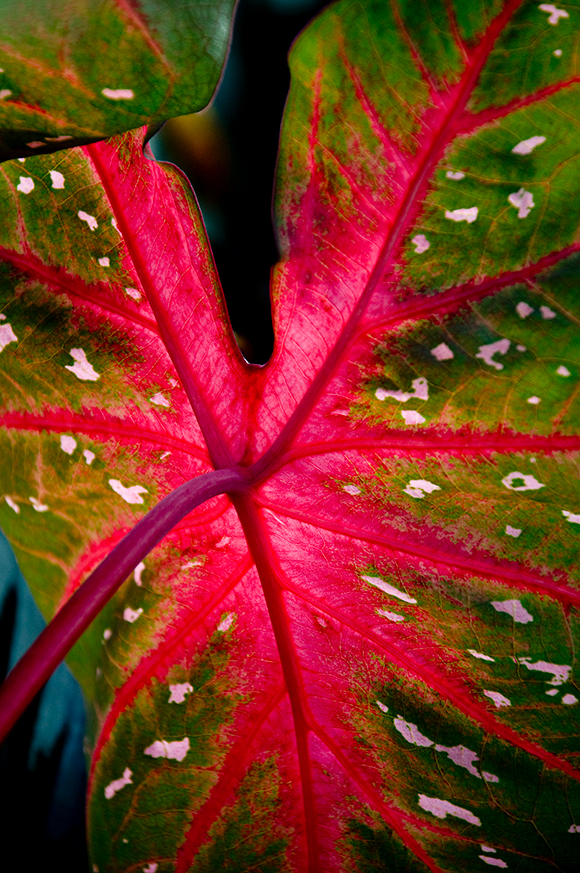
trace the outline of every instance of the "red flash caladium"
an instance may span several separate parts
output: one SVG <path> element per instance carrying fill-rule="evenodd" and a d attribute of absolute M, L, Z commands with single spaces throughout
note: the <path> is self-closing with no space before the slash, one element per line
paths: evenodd
<path fill-rule="evenodd" d="M 70 661 L 95 708 L 88 813 L 94 864 L 101 871 L 476 871 L 492 866 L 524 871 L 575 870 L 580 849 L 579 690 L 573 683 L 578 620 L 580 303 L 577 292 L 580 209 L 578 6 L 512 2 L 338 2 L 321 15 L 297 42 L 291 57 L 293 80 L 283 126 L 276 193 L 276 219 L 282 257 L 273 277 L 275 355 L 263 369 L 245 364 L 234 344 L 197 207 L 180 173 L 143 157 L 140 133 L 2 167 L 2 449 L 0 521 L 46 616 L 52 615 L 145 512 L 164 497 L 170 532 L 149 555 L 148 516 L 130 546 L 118 545 L 121 577 L 139 566 L 71 652 Z M 185 504 L 172 491 L 192 479 Z"/>

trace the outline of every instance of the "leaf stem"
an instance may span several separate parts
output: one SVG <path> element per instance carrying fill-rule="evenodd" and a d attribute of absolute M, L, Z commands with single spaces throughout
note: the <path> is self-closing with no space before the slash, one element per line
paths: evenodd
<path fill-rule="evenodd" d="M 5 738 L 21 714 L 85 630 L 137 565 L 180 520 L 196 507 L 212 497 L 225 493 L 243 493 L 248 487 L 247 477 L 243 468 L 231 468 L 207 473 L 186 482 L 164 498 L 139 521 L 77 589 L 10 672 L 0 689 L 0 743 Z"/>

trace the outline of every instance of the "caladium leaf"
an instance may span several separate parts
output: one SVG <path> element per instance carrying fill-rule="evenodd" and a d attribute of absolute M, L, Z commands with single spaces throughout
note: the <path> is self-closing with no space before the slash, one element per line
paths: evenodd
<path fill-rule="evenodd" d="M 58 0 L 6 0 L 0 8 L 0 160 L 55 151 L 82 143 L 102 139 L 123 131 L 201 109 L 208 103 L 218 82 L 228 45 L 234 0 L 202 4 L 193 0 L 174 0 L 169 4 L 160 0 L 106 0 L 63 3 Z"/>
<path fill-rule="evenodd" d="M 574 45 L 578 7 L 530 3 L 343 3 L 325 11 L 298 41 L 291 56 L 293 80 L 282 133 L 276 204 L 282 258 L 272 279 L 276 349 L 267 367 L 249 367 L 235 349 L 197 209 L 178 171 L 146 160 L 136 133 L 54 157 L 6 165 L 2 342 L 4 447 L 2 523 L 47 615 L 56 608 L 146 509 L 186 479 L 214 470 L 238 475 L 231 499 L 218 495 L 189 514 L 149 556 L 74 649 L 70 660 L 95 703 L 89 809 L 93 858 L 100 871 L 394 870 L 575 869 L 580 835 L 578 720 L 580 693 L 575 680 L 579 601 L 578 379 L 580 374 L 577 281 L 580 170 L 574 136 L 580 120 Z M 50 188 L 54 171 L 65 179 L 65 191 Z"/>

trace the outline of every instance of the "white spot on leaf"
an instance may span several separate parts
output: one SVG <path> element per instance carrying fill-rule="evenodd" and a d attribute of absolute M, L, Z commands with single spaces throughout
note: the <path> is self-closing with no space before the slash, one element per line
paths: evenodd
<path fill-rule="evenodd" d="M 457 765 L 465 769 L 472 775 L 479 779 L 483 778 L 473 763 L 479 760 L 478 755 L 462 745 L 447 747 L 440 745 L 435 745 L 436 752 L 445 752 L 450 760 Z M 484 772 L 483 777 L 484 781 L 491 782 L 499 782 L 499 778 L 493 774 Z"/>
<path fill-rule="evenodd" d="M 424 423 L 426 420 L 418 411 L 414 410 L 404 410 L 400 412 L 404 420 L 406 425 L 411 425 Z"/>
<path fill-rule="evenodd" d="M 46 137 L 44 138 L 46 142 L 61 142 L 73 139 L 73 137 L 69 135 L 58 135 L 60 136 L 52 137 Z"/>
<path fill-rule="evenodd" d="M 398 622 L 402 622 L 406 620 L 405 616 L 398 614 L 379 608 L 376 611 L 377 613 L 391 621 Z"/>
<path fill-rule="evenodd" d="M 460 171 L 452 171 L 450 170 L 446 172 L 446 177 L 452 180 L 460 180 L 464 178 L 466 174 Z"/>
<path fill-rule="evenodd" d="M 143 868 L 143 873 L 156 873 L 156 872 L 158 868 L 158 864 L 155 862 L 150 862 L 147 866 Z"/>
<path fill-rule="evenodd" d="M 430 248 L 430 242 L 426 238 L 424 234 L 418 234 L 413 237 L 411 241 L 415 246 L 415 252 L 420 254 L 426 251 Z"/>
<path fill-rule="evenodd" d="M 169 742 L 164 740 L 157 740 L 151 745 L 144 750 L 144 754 L 156 758 L 162 757 L 181 761 L 185 758 L 190 747 L 189 737 L 186 737 L 182 740 Z"/>
<path fill-rule="evenodd" d="M 431 349 L 431 354 L 439 361 L 449 360 L 454 358 L 454 354 L 453 352 L 446 343 L 442 342 L 437 346 Z"/>
<path fill-rule="evenodd" d="M 420 499 L 425 497 L 427 493 L 430 493 L 436 490 L 441 490 L 440 486 L 423 479 L 416 480 L 410 480 L 409 485 L 404 490 L 403 492 L 416 499 Z"/>
<path fill-rule="evenodd" d="M 557 688 L 553 688 L 548 690 L 544 693 L 548 696 L 554 696 L 558 694 L 558 690 Z"/>
<path fill-rule="evenodd" d="M 103 635 L 104 640 L 107 641 L 112 637 L 112 629 L 108 628 L 104 630 Z"/>
<path fill-rule="evenodd" d="M 35 187 L 33 179 L 29 177 L 24 177 L 20 176 L 19 178 L 20 180 L 17 186 L 17 190 L 25 194 L 29 194 Z"/>
<path fill-rule="evenodd" d="M 115 100 L 130 100 L 134 98 L 134 94 L 133 90 L 129 89 L 116 89 L 104 88 L 101 92 L 104 96 L 110 99 Z"/>
<path fill-rule="evenodd" d="M 530 305 L 523 301 L 520 301 L 516 306 L 516 311 L 520 318 L 524 319 L 530 315 L 534 310 Z"/>
<path fill-rule="evenodd" d="M 228 613 L 222 618 L 217 627 L 217 630 L 222 633 L 225 633 L 232 625 L 236 617 L 235 613 Z"/>
<path fill-rule="evenodd" d="M 76 448 L 77 444 L 76 440 L 72 436 L 66 435 L 61 435 L 60 440 L 60 447 L 66 454 L 72 455 Z"/>
<path fill-rule="evenodd" d="M 491 866 L 496 866 L 502 868 L 507 868 L 507 863 L 500 859 L 484 855 L 477 856 L 487 864 Z"/>
<path fill-rule="evenodd" d="M 166 407 L 170 407 L 170 402 L 162 393 L 158 392 L 149 399 L 151 403 L 162 406 Z"/>
<path fill-rule="evenodd" d="M 102 257 L 97 259 L 100 266 L 105 267 L 109 267 L 110 265 L 110 259 L 107 257 Z"/>
<path fill-rule="evenodd" d="M 572 824 L 568 830 L 568 833 L 580 833 L 580 825 Z"/>
<path fill-rule="evenodd" d="M 481 849 L 485 852 L 495 853 L 498 851 L 497 850 L 491 847 L 484 844 L 481 844 Z"/>
<path fill-rule="evenodd" d="M 137 586 L 142 586 L 142 574 L 145 569 L 145 565 L 144 562 L 140 562 L 135 568 L 133 575 L 134 576 L 134 580 Z"/>
<path fill-rule="evenodd" d="M 578 701 L 576 697 L 571 694 L 567 694 L 562 697 L 562 703 L 566 705 L 573 705 L 577 703 Z"/>
<path fill-rule="evenodd" d="M 343 490 L 347 493 L 353 496 L 355 496 L 361 493 L 361 490 L 357 487 L 353 485 L 345 485 L 344 487 L 343 485 Z"/>
<path fill-rule="evenodd" d="M 572 523 L 580 524 L 580 514 L 575 514 L 565 510 L 562 510 L 562 515 L 567 518 L 568 521 Z"/>
<path fill-rule="evenodd" d="M 493 662 L 496 660 L 492 657 L 476 651 L 473 649 L 466 649 L 475 658 L 487 661 Z"/>
<path fill-rule="evenodd" d="M 141 294 L 137 289 L 129 287 L 125 287 L 125 291 L 128 295 L 137 301 L 141 300 L 142 295 Z"/>
<path fill-rule="evenodd" d="M 511 701 L 506 697 L 500 693 L 487 690 L 483 690 L 484 695 L 492 700 L 497 708 L 511 706 Z"/>
<path fill-rule="evenodd" d="M 428 383 L 426 378 L 419 377 L 412 381 L 412 391 L 410 392 L 385 390 L 387 389 L 379 388 L 375 391 L 375 395 L 381 402 L 388 397 L 393 398 L 401 402 L 407 402 L 410 398 L 415 398 L 423 400 L 428 400 Z"/>
<path fill-rule="evenodd" d="M 533 475 L 523 474 L 518 471 L 513 471 L 501 480 L 503 485 L 510 490 L 519 491 L 540 490 L 538 489 L 546 487 L 536 479 Z M 520 485 L 514 485 L 513 482 L 520 482 L 524 483 Z"/>
<path fill-rule="evenodd" d="M 98 226 L 98 222 L 94 216 L 90 215 L 83 211 L 78 211 L 78 216 L 80 220 L 86 222 L 88 226 L 92 231 L 96 230 Z"/>
<path fill-rule="evenodd" d="M 513 154 L 522 155 L 528 155 L 538 146 L 542 144 L 546 141 L 546 137 L 542 136 L 534 136 L 525 140 L 521 141 L 515 146 L 511 150 Z"/>
<path fill-rule="evenodd" d="M 52 189 L 64 189 L 65 185 L 65 178 L 63 174 L 55 170 L 51 170 L 49 173 L 52 183 Z"/>
<path fill-rule="evenodd" d="M 85 461 L 87 465 L 91 465 L 96 456 L 93 452 L 87 449 L 85 449 L 82 454 L 85 458 Z"/>
<path fill-rule="evenodd" d="M 524 624 L 534 621 L 533 616 L 525 609 L 520 600 L 512 599 L 502 601 L 491 601 L 491 606 L 498 612 L 505 613 L 511 616 L 515 622 Z"/>
<path fill-rule="evenodd" d="M 79 380 L 88 381 L 94 381 L 98 380 L 100 376 L 88 361 L 85 351 L 81 349 L 74 348 L 70 350 L 70 354 L 76 364 L 72 365 L 65 365 L 65 368 L 73 373 Z"/>
<path fill-rule="evenodd" d="M 44 143 L 40 141 L 33 141 L 26 144 L 29 148 L 38 148 L 44 145 Z"/>
<path fill-rule="evenodd" d="M 430 812 L 438 818 L 443 819 L 450 815 L 460 818 L 474 825 L 481 826 L 481 822 L 479 818 L 474 815 L 470 811 L 438 798 L 433 798 L 419 793 L 419 806 L 426 811 Z"/>
<path fill-rule="evenodd" d="M 18 339 L 14 333 L 10 324 L 6 323 L 0 325 L 0 352 L 4 350 L 4 349 L 9 343 L 18 341 Z"/>
<path fill-rule="evenodd" d="M 173 703 L 180 704 L 184 702 L 186 695 L 193 691 L 193 687 L 189 682 L 173 684 L 169 685 L 170 692 L 170 696 L 167 703 Z"/>
<path fill-rule="evenodd" d="M 411 597 L 405 593 L 395 588 L 384 581 L 379 577 L 364 575 L 360 578 L 365 581 L 381 590 L 391 596 L 410 604 L 416 604 L 417 600 Z"/>
<path fill-rule="evenodd" d="M 534 206 L 533 196 L 531 192 L 527 191 L 522 186 L 518 191 L 508 195 L 508 202 L 513 206 L 518 209 L 518 218 L 523 219 L 527 217 Z"/>
<path fill-rule="evenodd" d="M 387 713 L 388 711 L 388 706 L 387 706 L 380 701 L 376 699 L 376 703 L 379 708 L 382 712 Z"/>
<path fill-rule="evenodd" d="M 522 529 L 518 529 L 514 527 L 513 527 L 508 524 L 505 529 L 505 533 L 510 536 L 516 538 L 520 536 L 522 532 Z"/>
<path fill-rule="evenodd" d="M 136 611 L 129 607 L 125 607 L 123 614 L 123 619 L 129 623 L 133 623 L 137 621 L 140 616 L 143 612 L 143 608 L 138 608 Z"/>
<path fill-rule="evenodd" d="M 543 305 L 540 308 L 540 312 L 543 320 L 551 320 L 557 317 L 557 313 L 553 311 L 550 307 Z"/>
<path fill-rule="evenodd" d="M 122 777 L 113 781 L 105 787 L 104 792 L 106 799 L 110 799 L 119 791 L 128 784 L 132 784 L 132 772 L 129 768 L 125 768 Z"/>
<path fill-rule="evenodd" d="M 1 99 L 5 99 L 8 97 L 12 94 L 12 91 L 8 89 L 3 89 L 1 90 L 0 91 L 0 101 Z"/>
<path fill-rule="evenodd" d="M 42 513 L 48 511 L 49 507 L 36 498 L 31 496 L 29 499 L 35 511 Z"/>
<path fill-rule="evenodd" d="M 433 745 L 433 741 L 432 741 L 421 733 L 415 724 L 407 722 L 399 715 L 394 720 L 394 726 L 409 743 L 422 747 L 429 747 Z"/>
<path fill-rule="evenodd" d="M 109 484 L 113 490 L 129 504 L 143 504 L 144 500 L 140 495 L 143 493 L 148 493 L 146 489 L 140 485 L 136 485 L 128 487 L 123 486 L 119 480 L 113 479 L 109 479 Z"/>
<path fill-rule="evenodd" d="M 538 397 L 534 395 L 527 399 L 527 403 L 531 404 L 532 405 L 537 405 L 541 402 L 541 398 Z"/>
<path fill-rule="evenodd" d="M 569 377 L 571 374 L 567 367 L 566 367 L 562 365 L 557 368 L 556 373 L 561 376 L 564 377 Z"/>
<path fill-rule="evenodd" d="M 521 657 L 516 659 L 518 663 L 524 665 L 530 670 L 551 673 L 553 678 L 549 682 L 550 685 L 559 686 L 568 681 L 571 669 L 571 666 L 565 665 L 558 665 L 544 661 L 531 662 L 529 657 Z"/>
<path fill-rule="evenodd" d="M 556 49 L 555 51 L 554 49 L 553 55 L 558 58 L 562 56 L 562 50 L 560 49 Z"/>
<path fill-rule="evenodd" d="M 5 500 L 7 504 L 16 514 L 20 514 L 20 508 L 18 504 L 9 496 L 5 496 Z"/>
<path fill-rule="evenodd" d="M 542 11 L 548 13 L 549 13 L 548 22 L 551 25 L 557 25 L 560 18 L 569 18 L 569 13 L 563 9 L 559 9 L 553 4 L 541 4 L 537 7 Z"/>
<path fill-rule="evenodd" d="M 483 360 L 487 365 L 499 370 L 503 370 L 504 364 L 498 362 L 493 359 L 495 354 L 500 354 L 505 355 L 509 349 L 511 344 L 509 339 L 502 339 L 493 343 L 480 346 L 479 351 L 475 356 L 475 357 Z"/>
<path fill-rule="evenodd" d="M 471 225 L 478 217 L 478 207 L 472 207 L 470 208 L 464 208 L 456 209 L 451 211 L 447 210 L 445 212 L 445 218 L 449 219 L 456 222 L 460 222 L 464 221 Z"/>

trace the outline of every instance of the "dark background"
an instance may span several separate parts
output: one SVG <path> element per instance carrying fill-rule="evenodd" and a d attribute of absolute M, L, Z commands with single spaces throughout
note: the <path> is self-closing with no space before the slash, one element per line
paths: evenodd
<path fill-rule="evenodd" d="M 272 190 L 280 124 L 290 80 L 286 57 L 293 39 L 326 3 L 321 0 L 241 0 L 237 12 L 230 54 L 218 92 L 209 111 L 169 121 L 151 142 L 156 158 L 174 162 L 187 173 L 198 196 L 233 325 L 242 352 L 251 362 L 264 363 L 271 354 L 273 341 L 269 300 L 269 271 L 278 258 L 271 220 Z M 3 870 L 24 873 L 55 870 L 59 873 L 81 873 L 89 869 L 85 843 L 84 800 L 86 777 L 82 746 L 84 710 L 80 689 L 63 664 L 27 711 L 0 750 L 0 865 Z M 0 680 L 41 630 L 42 619 L 19 572 L 6 540 L 0 535 Z"/>

